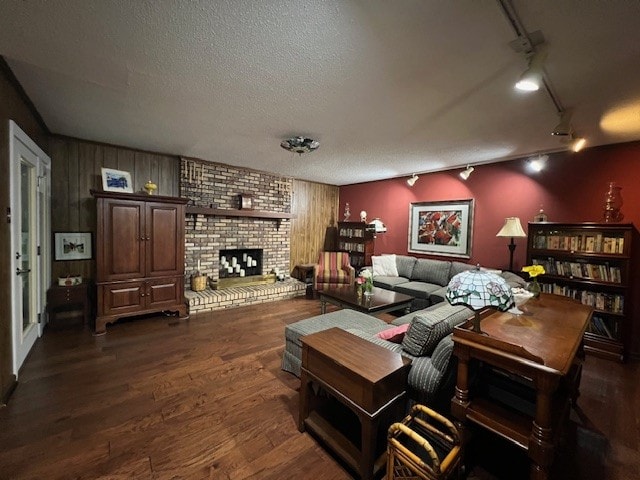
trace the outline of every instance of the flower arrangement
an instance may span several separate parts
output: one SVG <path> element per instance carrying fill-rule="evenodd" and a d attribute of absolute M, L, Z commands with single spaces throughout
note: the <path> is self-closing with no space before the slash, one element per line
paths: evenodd
<path fill-rule="evenodd" d="M 526 288 L 533 294 L 535 298 L 539 297 L 541 289 L 539 284 L 537 280 L 537 277 L 546 273 L 544 267 L 541 265 L 533 265 L 529 266 L 522 267 L 522 272 L 527 272 L 532 280 Z"/>
<path fill-rule="evenodd" d="M 367 294 L 371 293 L 373 289 L 373 276 L 371 270 L 366 268 L 360 271 L 359 275 L 356 279 L 356 283 L 358 287 L 359 291 L 362 291 Z"/>
<path fill-rule="evenodd" d="M 534 278 L 538 276 L 546 273 L 544 267 L 541 265 L 533 265 L 529 266 L 524 266 L 521 271 L 528 273 L 530 278 Z"/>

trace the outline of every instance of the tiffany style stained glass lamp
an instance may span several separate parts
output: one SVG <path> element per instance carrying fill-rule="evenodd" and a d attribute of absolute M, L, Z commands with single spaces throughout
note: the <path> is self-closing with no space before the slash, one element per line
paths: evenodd
<path fill-rule="evenodd" d="M 480 312 L 486 308 L 494 308 L 500 311 L 506 311 L 515 305 L 511 288 L 501 276 L 481 269 L 478 265 L 476 268 L 462 272 L 454 276 L 448 284 L 446 297 L 451 305 L 465 305 L 474 311 L 473 332 L 482 333 L 480 326 L 481 319 Z"/>

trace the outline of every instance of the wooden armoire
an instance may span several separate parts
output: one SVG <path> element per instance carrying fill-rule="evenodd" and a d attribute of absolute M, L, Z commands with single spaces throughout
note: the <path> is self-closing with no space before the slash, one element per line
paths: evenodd
<path fill-rule="evenodd" d="M 97 199 L 96 279 L 97 293 L 97 312 L 95 326 L 95 333 L 105 333 L 107 324 L 115 322 L 118 318 L 162 311 L 176 312 L 182 316 L 186 316 L 186 305 L 184 299 L 184 230 L 185 208 L 188 199 L 140 194 L 101 192 L 91 190 L 92 195 Z"/>

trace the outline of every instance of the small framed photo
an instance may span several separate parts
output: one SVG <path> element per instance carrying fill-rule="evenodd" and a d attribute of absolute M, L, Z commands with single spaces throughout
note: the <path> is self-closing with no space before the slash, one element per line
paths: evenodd
<path fill-rule="evenodd" d="M 239 199 L 240 209 L 243 210 L 252 210 L 253 208 L 253 195 L 244 193 L 240 194 L 239 195 Z"/>
<path fill-rule="evenodd" d="M 57 261 L 83 260 L 92 258 L 92 232 L 54 232 L 54 251 L 55 255 L 54 259 Z"/>
<path fill-rule="evenodd" d="M 103 167 L 101 170 L 102 176 L 103 190 L 113 192 L 122 192 L 133 193 L 131 176 L 129 172 Z"/>

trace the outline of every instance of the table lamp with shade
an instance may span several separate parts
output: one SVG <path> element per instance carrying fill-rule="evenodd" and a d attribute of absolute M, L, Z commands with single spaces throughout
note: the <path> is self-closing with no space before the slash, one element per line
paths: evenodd
<path fill-rule="evenodd" d="M 464 305 L 474 311 L 473 326 L 472 332 L 482 333 L 480 326 L 481 321 L 480 312 L 487 308 L 494 308 L 500 311 L 507 311 L 515 305 L 513 295 L 510 287 L 502 277 L 489 271 L 482 270 L 478 267 L 457 274 L 450 280 L 445 297 L 451 305 Z"/>
<path fill-rule="evenodd" d="M 511 238 L 510 242 L 508 246 L 510 252 L 509 271 L 513 271 L 513 257 L 516 246 L 513 238 L 520 237 L 526 237 L 527 235 L 523 229 L 519 217 L 507 217 L 503 226 L 500 230 L 496 235 L 498 237 L 509 237 Z"/>

